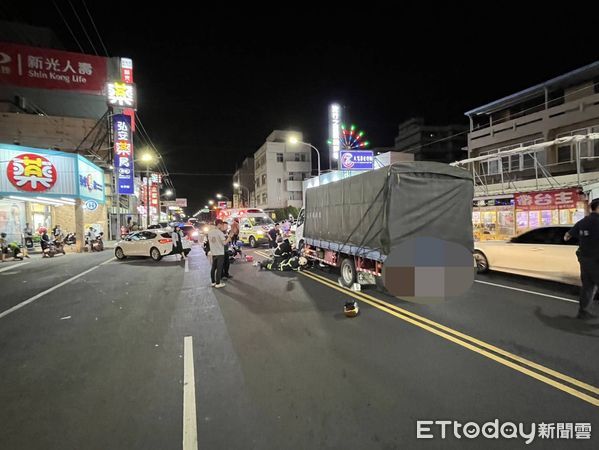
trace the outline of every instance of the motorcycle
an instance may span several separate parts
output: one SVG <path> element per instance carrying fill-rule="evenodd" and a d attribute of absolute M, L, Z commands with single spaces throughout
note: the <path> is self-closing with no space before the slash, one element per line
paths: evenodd
<path fill-rule="evenodd" d="M 76 237 L 75 233 L 67 233 L 66 237 L 64 239 L 64 244 L 67 245 L 72 245 L 76 244 Z"/>
<path fill-rule="evenodd" d="M 103 232 L 100 232 L 98 236 L 96 238 L 92 243 L 92 251 L 102 251 L 104 250 L 103 237 Z"/>
<path fill-rule="evenodd" d="M 43 251 L 43 257 L 53 257 L 57 254 L 59 253 L 66 254 L 64 247 L 61 241 L 53 240 L 51 241 L 50 241 L 44 246 Z"/>

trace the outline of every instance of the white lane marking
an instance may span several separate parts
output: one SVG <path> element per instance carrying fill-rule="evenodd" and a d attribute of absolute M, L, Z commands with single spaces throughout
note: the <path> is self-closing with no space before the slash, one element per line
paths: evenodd
<path fill-rule="evenodd" d="M 527 290 L 504 285 L 487 282 L 478 280 L 475 280 L 475 282 L 503 288 L 532 294 L 556 299 L 569 302 L 575 303 L 579 303 L 579 301 L 557 296 L 542 293 L 534 291 Z"/>
<path fill-rule="evenodd" d="M 44 291 L 26 300 L 1 313 L 0 314 L 0 319 L 14 312 L 31 303 L 53 291 L 87 274 L 110 261 L 109 260 L 101 264 L 93 267 L 85 271 L 62 282 Z"/>
<path fill-rule="evenodd" d="M 0 268 L 0 272 L 2 272 L 17 268 L 24 265 L 31 263 L 29 262 L 25 262 L 17 264 L 11 265 L 10 265 L 1 269 Z"/>
<path fill-rule="evenodd" d="M 198 450 L 197 433 L 196 406 L 195 385 L 193 351 L 193 345 L 192 336 L 184 336 L 184 379 L 183 392 L 184 396 L 183 401 L 183 450 Z"/>
<path fill-rule="evenodd" d="M 185 261 L 185 272 L 189 272 L 189 260 L 188 257 Z"/>
<path fill-rule="evenodd" d="M 107 264 L 117 259 L 115 258 L 117 257 L 112 257 L 112 258 L 100 264 L 100 266 Z"/>

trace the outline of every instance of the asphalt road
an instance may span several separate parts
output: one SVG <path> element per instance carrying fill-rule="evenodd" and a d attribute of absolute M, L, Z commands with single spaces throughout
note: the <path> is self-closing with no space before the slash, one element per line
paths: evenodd
<path fill-rule="evenodd" d="M 352 293 L 336 286 L 336 274 L 313 269 L 306 273 L 274 273 L 260 270 L 245 261 L 232 264 L 233 279 L 221 290 L 210 288 L 208 262 L 200 248 L 195 247 L 187 264 L 168 257 L 158 263 L 138 258 L 116 262 L 109 251 L 0 265 L 0 449 L 192 449 L 196 434 L 199 449 L 253 449 L 538 448 L 599 448 L 599 321 L 583 322 L 573 319 L 577 309 L 575 288 L 497 274 L 480 277 L 467 295 L 437 304 L 416 304 L 389 297 L 374 290 Z M 448 420 L 481 424 L 494 421 L 531 424 L 591 423 L 591 439 L 535 439 L 529 446 L 521 439 L 456 438 L 450 430 L 443 440 L 439 426 L 431 428 L 433 439 L 417 439 L 417 421 Z M 360 316 L 349 320 L 342 313 L 343 302 L 353 296 L 361 303 Z"/>

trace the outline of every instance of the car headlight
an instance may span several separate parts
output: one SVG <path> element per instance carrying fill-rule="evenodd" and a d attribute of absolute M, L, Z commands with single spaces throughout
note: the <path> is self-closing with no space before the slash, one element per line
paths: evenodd
<path fill-rule="evenodd" d="M 199 232 L 196 231 L 192 232 L 192 236 L 195 237 L 199 236 L 198 235 L 198 233 Z"/>
<path fill-rule="evenodd" d="M 204 227 L 203 230 L 204 233 L 208 233 L 209 232 L 209 228 L 208 227 Z"/>

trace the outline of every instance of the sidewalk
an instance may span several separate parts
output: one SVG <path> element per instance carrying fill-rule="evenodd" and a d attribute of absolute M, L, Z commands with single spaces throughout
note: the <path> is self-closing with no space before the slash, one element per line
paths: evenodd
<path fill-rule="evenodd" d="M 39 255 L 41 256 L 42 252 L 41 246 L 36 245 L 31 249 L 27 249 L 27 251 L 30 256 Z M 104 250 L 110 249 L 114 249 L 117 241 L 113 240 L 104 241 Z M 66 245 L 65 248 L 66 253 L 76 253 L 75 248 L 76 250 L 76 245 Z M 87 251 L 82 252 L 86 253 Z"/>

